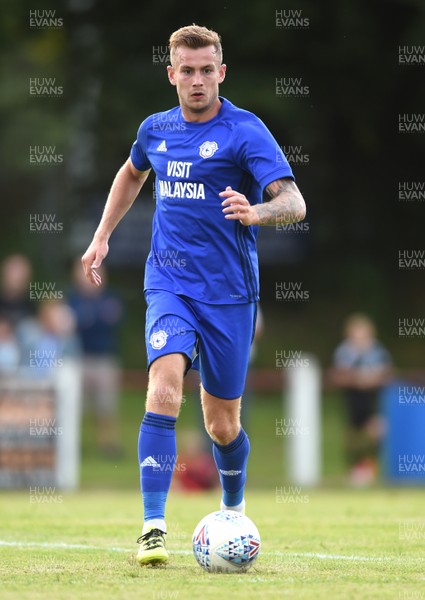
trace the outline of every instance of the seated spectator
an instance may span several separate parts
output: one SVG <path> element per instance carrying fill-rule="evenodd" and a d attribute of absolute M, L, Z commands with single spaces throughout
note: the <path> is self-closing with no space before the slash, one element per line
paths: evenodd
<path fill-rule="evenodd" d="M 48 300 L 41 304 L 38 311 L 37 319 L 31 323 L 31 328 L 25 327 L 25 335 L 21 336 L 22 346 L 22 365 L 30 377 L 47 378 L 52 376 L 54 369 L 61 367 L 64 360 L 71 358 L 75 359 L 80 357 L 80 346 L 76 331 L 75 317 L 70 307 L 60 300 Z"/>

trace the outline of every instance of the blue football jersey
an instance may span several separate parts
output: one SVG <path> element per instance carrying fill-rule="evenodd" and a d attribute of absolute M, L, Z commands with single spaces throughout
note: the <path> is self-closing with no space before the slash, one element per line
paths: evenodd
<path fill-rule="evenodd" d="M 258 227 L 241 225 L 239 221 L 227 221 L 222 212 L 222 198 L 218 195 L 228 186 L 245 195 L 252 205 L 262 202 L 263 189 L 274 180 L 285 177 L 293 177 L 292 171 L 281 149 L 262 121 L 252 113 L 237 107 L 227 100 L 220 97 L 222 105 L 217 115 L 206 123 L 185 122 L 180 107 L 149 116 L 141 125 L 131 151 L 131 160 L 136 169 L 143 171 L 152 168 L 156 175 L 156 208 L 153 220 L 151 250 L 146 261 L 144 289 L 162 289 L 206 303 L 223 304 L 254 302 L 259 299 L 258 261 L 256 243 Z"/>

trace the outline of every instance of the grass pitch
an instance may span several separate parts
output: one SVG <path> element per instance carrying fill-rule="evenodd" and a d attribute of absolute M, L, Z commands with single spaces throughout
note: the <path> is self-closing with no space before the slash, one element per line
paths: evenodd
<path fill-rule="evenodd" d="M 166 568 L 140 568 L 134 561 L 135 541 L 141 532 L 141 504 L 137 491 L 90 491 L 64 495 L 38 490 L 34 493 L 3 493 L 0 497 L 0 595 L 3 600 L 40 599 L 164 599 L 219 598 L 369 599 L 425 599 L 425 491 L 418 489 L 328 490 L 302 491 L 287 487 L 277 497 L 275 490 L 268 492 L 247 491 L 247 513 L 258 526 L 262 539 L 262 550 L 254 567 L 245 574 L 206 574 L 197 564 L 191 552 L 191 535 L 198 520 L 218 507 L 218 493 L 199 495 L 170 494 L 167 517 L 169 525 L 168 545 L 172 559 Z"/>

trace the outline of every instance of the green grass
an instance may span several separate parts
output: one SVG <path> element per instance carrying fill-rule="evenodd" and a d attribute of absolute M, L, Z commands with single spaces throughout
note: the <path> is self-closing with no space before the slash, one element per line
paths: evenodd
<path fill-rule="evenodd" d="M 120 428 L 124 454 L 119 460 L 106 460 L 95 447 L 92 419 L 86 414 L 83 425 L 82 491 L 70 495 L 55 490 L 52 499 L 41 491 L 36 498 L 27 492 L 3 492 L 0 496 L 0 540 L 11 545 L 0 544 L 0 596 L 2 600 L 75 599 L 188 599 L 197 598 L 262 599 L 291 598 L 298 599 L 425 599 L 425 561 L 423 551 L 425 539 L 425 489 L 386 489 L 352 490 L 341 487 L 345 469 L 343 447 L 344 422 L 339 397 L 328 394 L 323 399 L 322 421 L 323 489 L 298 491 L 287 483 L 285 460 L 287 439 L 275 435 L 275 421 L 284 417 L 281 394 L 257 395 L 250 404 L 247 427 L 252 442 L 248 476 L 248 515 L 256 522 L 262 537 L 262 551 L 254 567 L 244 575 L 210 575 L 202 571 L 191 554 L 191 535 L 198 520 L 218 507 L 219 491 L 202 495 L 185 495 L 173 490 L 167 508 L 169 531 L 167 539 L 172 558 L 167 569 L 140 568 L 134 563 L 135 541 L 140 534 L 142 509 L 138 490 L 137 441 L 140 420 L 143 414 L 144 394 L 123 393 L 120 409 Z M 196 394 L 187 394 L 178 423 L 178 448 L 184 447 L 188 430 L 201 427 Z M 276 488 L 284 487 L 283 498 L 276 498 Z"/>
<path fill-rule="evenodd" d="M 275 491 L 265 492 L 247 490 L 248 514 L 256 523 L 262 537 L 262 549 L 258 561 L 248 573 L 232 575 L 208 574 L 202 571 L 191 554 L 191 535 L 198 520 L 217 507 L 219 493 L 200 495 L 183 495 L 172 491 L 168 505 L 170 563 L 166 569 L 141 568 L 134 563 L 135 541 L 140 532 L 141 505 L 137 491 L 91 491 L 53 496 L 53 504 L 43 500 L 43 494 L 38 494 L 41 503 L 32 502 L 28 491 L 4 493 L 0 496 L 0 540 L 19 545 L 0 545 L 0 576 L 1 598 L 5 600 L 37 599 L 164 599 L 221 598 L 365 599 L 425 598 L 425 563 L 423 550 L 425 538 L 424 490 L 380 489 L 358 491 L 342 490 L 303 491 L 303 502 L 298 502 L 296 492 L 286 494 L 286 502 L 276 502 Z"/>

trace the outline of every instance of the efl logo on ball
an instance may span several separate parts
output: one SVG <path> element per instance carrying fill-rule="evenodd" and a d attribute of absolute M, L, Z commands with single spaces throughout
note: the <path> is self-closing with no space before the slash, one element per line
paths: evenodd
<path fill-rule="evenodd" d="M 246 516 L 236 511 L 224 510 L 212 513 L 203 518 L 195 529 L 192 540 L 194 555 L 199 565 L 208 572 L 239 573 L 247 571 L 258 557 L 261 544 L 259 532 L 254 523 Z"/>

